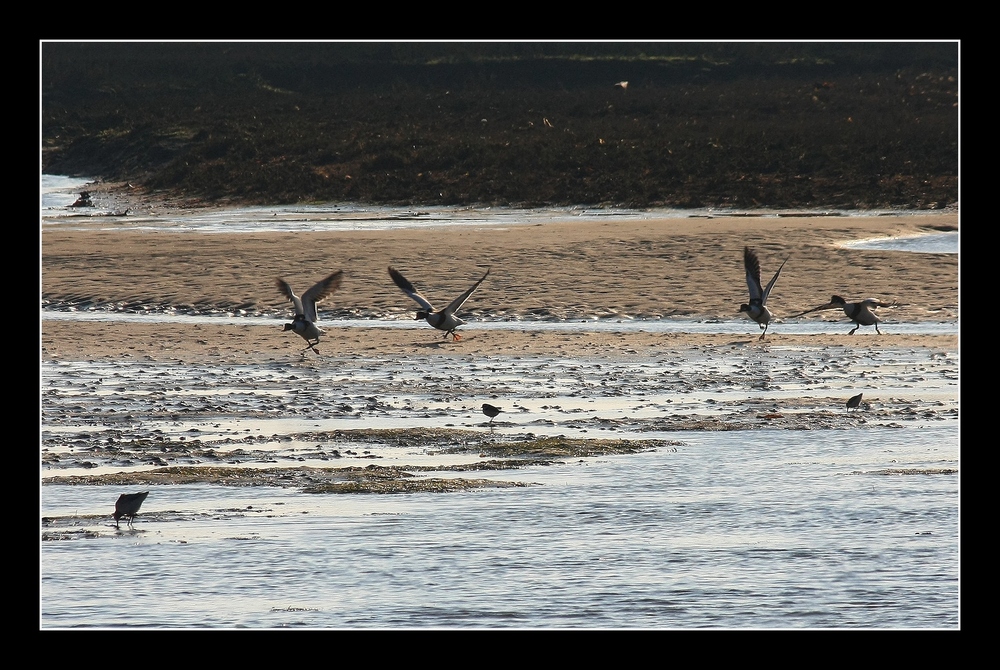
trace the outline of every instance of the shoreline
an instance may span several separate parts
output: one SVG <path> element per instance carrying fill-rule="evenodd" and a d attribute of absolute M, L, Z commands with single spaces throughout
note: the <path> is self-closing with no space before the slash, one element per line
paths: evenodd
<path fill-rule="evenodd" d="M 116 212 L 153 212 L 162 216 L 174 216 L 188 213 L 222 211 L 246 207 L 288 207 L 323 204 L 378 208 L 405 208 L 413 210 L 443 208 L 482 210 L 554 210 L 573 209 L 572 206 L 555 204 L 547 206 L 517 205 L 502 206 L 475 202 L 460 204 L 439 205 L 348 201 L 327 203 L 306 201 L 265 205 L 253 200 L 228 199 L 213 201 L 162 190 L 153 191 L 127 182 L 97 178 L 82 189 L 90 192 L 94 207 Z M 852 210 L 834 206 L 759 208 L 734 207 L 730 208 L 709 207 L 683 208 L 663 206 L 648 206 L 630 207 L 615 204 L 578 206 L 586 210 L 667 212 L 702 211 L 719 212 L 713 215 L 696 215 L 684 218 L 782 218 L 789 217 L 812 218 L 854 216 L 957 216 L 959 210 L 958 203 L 939 208 L 873 208 Z M 948 225 L 947 230 L 957 230 L 957 226 Z"/>
<path fill-rule="evenodd" d="M 664 341 L 675 347 L 738 343 L 754 346 L 921 346 L 922 337 L 891 334 L 891 322 L 959 321 L 958 255 L 852 249 L 839 246 L 842 241 L 958 229 L 958 212 L 868 217 L 739 217 L 558 221 L 527 225 L 494 225 L 311 232 L 197 233 L 136 230 L 67 230 L 44 225 L 41 232 L 42 298 L 45 304 L 72 305 L 112 304 L 127 308 L 189 312 L 233 311 L 291 319 L 291 305 L 274 284 L 282 276 L 299 292 L 332 271 L 345 270 L 342 288 L 318 305 L 328 351 L 357 355 L 387 355 L 402 350 L 461 351 L 483 356 L 498 350 L 561 354 L 590 346 L 624 356 L 639 343 L 653 351 Z M 105 356 L 185 356 L 234 359 L 297 355 L 302 340 L 275 327 L 150 324 L 69 324 L 42 319 L 42 359 Z M 822 312 L 805 318 L 843 321 L 844 335 L 783 336 L 779 320 L 758 343 L 759 328 L 737 310 L 748 299 L 741 252 L 745 245 L 758 249 L 763 282 L 788 258 L 767 305 L 778 319 L 826 303 L 833 293 L 855 300 L 874 296 L 900 305 L 880 312 L 891 321 L 882 337 L 868 337 L 869 326 L 849 337 L 850 322 L 842 312 Z M 563 333 L 476 332 L 477 318 L 554 320 L 691 318 L 746 322 L 746 335 Z M 336 318 L 413 318 L 417 305 L 390 282 L 387 266 L 398 267 L 435 306 L 446 304 L 491 267 L 489 278 L 461 309 L 466 340 L 442 343 L 441 334 L 425 325 L 427 330 L 337 329 Z M 930 346 L 957 347 L 958 336 L 929 337 Z M 154 205 L 176 214 L 176 202 Z M 557 346 L 564 341 L 575 343 L 569 351 Z M 116 185 L 102 184 L 111 193 Z"/>
<path fill-rule="evenodd" d="M 343 358 L 401 358 L 426 355 L 483 358 L 516 357 L 557 357 L 561 358 L 639 360 L 668 357 L 673 353 L 707 347 L 732 349 L 782 347 L 867 349 L 875 352 L 893 348 L 926 348 L 950 351 L 958 350 L 959 335 L 908 335 L 891 333 L 891 324 L 886 326 L 884 335 L 864 334 L 847 335 L 847 322 L 843 335 L 783 335 L 779 330 L 769 331 L 766 341 L 759 341 L 756 324 L 747 320 L 747 334 L 637 333 L 604 332 L 476 331 L 474 322 L 462 327 L 463 337 L 456 343 L 432 329 L 337 328 L 335 324 L 327 323 L 319 345 L 319 355 L 304 351 L 304 341 L 278 326 L 246 326 L 44 321 L 41 348 L 43 362 L 70 361 L 127 360 L 175 364 L 204 363 L 243 365 L 301 362 L 309 366 Z"/>

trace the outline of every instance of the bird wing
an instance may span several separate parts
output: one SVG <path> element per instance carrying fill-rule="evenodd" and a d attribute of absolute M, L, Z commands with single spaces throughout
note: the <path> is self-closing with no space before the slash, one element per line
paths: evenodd
<path fill-rule="evenodd" d="M 749 291 L 751 305 L 756 302 L 763 304 L 765 294 L 762 288 L 760 280 L 760 266 L 758 258 L 755 252 L 747 247 L 744 248 L 744 262 L 746 274 L 746 279 Z"/>
<path fill-rule="evenodd" d="M 487 269 L 486 274 L 471 287 L 448 305 L 444 312 L 446 315 L 454 313 L 461 308 L 466 301 L 485 279 L 488 275 L 491 269 Z"/>
<path fill-rule="evenodd" d="M 424 298 L 404 276 L 391 266 L 388 269 L 390 275 L 396 285 L 404 292 L 429 312 L 435 312 L 433 307 L 426 298 Z"/>
<path fill-rule="evenodd" d="M 120 509 L 126 513 L 130 513 L 139 509 L 149 493 L 149 491 L 132 494 L 121 494 L 119 498 L 116 502 L 116 510 Z"/>
<path fill-rule="evenodd" d="M 276 281 L 276 285 L 285 297 L 292 301 L 295 311 L 296 316 L 300 315 L 304 315 L 303 305 L 301 299 L 295 295 L 290 285 L 282 278 L 278 278 Z"/>
<path fill-rule="evenodd" d="M 787 319 L 796 318 L 804 315 L 810 313 L 817 311 L 837 308 L 841 308 L 843 306 L 833 303 L 829 303 L 822 305 L 802 312 L 786 317 Z"/>
<path fill-rule="evenodd" d="M 873 298 L 869 298 L 862 301 L 861 304 L 869 309 L 880 307 L 893 307 L 897 306 L 897 302 L 888 303 L 884 303 L 877 299 Z"/>
<path fill-rule="evenodd" d="M 763 292 L 762 304 L 766 304 L 768 298 L 772 288 L 777 280 L 784 265 L 787 261 L 787 258 L 781 265 L 773 277 L 767 285 Z"/>
<path fill-rule="evenodd" d="M 308 321 L 313 322 L 318 321 L 318 316 L 316 304 L 331 294 L 339 288 L 343 274 L 343 270 L 338 270 L 313 286 L 309 290 L 305 292 L 302 299 L 305 309 L 305 316 Z"/>

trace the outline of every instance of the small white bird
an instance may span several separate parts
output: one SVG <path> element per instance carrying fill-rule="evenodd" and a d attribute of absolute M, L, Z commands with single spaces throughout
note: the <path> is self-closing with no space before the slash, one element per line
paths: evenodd
<path fill-rule="evenodd" d="M 620 87 L 624 90 L 627 90 L 628 85 L 629 81 L 621 81 L 617 83 L 614 85 Z"/>
<path fill-rule="evenodd" d="M 760 264 L 756 253 L 748 247 L 744 247 L 744 263 L 747 283 L 749 291 L 749 304 L 741 304 L 738 311 L 747 313 L 750 318 L 756 322 L 763 331 L 759 340 L 764 340 L 769 322 L 774 317 L 766 306 L 769 295 L 787 259 L 781 265 L 765 288 L 761 286 L 760 275 Z"/>
<path fill-rule="evenodd" d="M 895 301 L 891 303 L 884 303 L 874 298 L 870 298 L 857 302 L 848 303 L 844 298 L 834 295 L 829 303 L 820 306 L 792 316 L 787 318 L 793 318 L 817 311 L 831 309 L 842 309 L 848 318 L 857 325 L 847 334 L 852 335 L 863 325 L 874 325 L 877 333 L 881 334 L 877 324 L 881 321 L 875 315 L 872 310 L 879 307 L 894 307 L 898 305 Z"/>
<path fill-rule="evenodd" d="M 323 331 L 315 325 L 318 320 L 317 303 L 331 294 L 339 288 L 342 279 L 343 271 L 339 270 L 316 284 L 306 291 L 300 299 L 293 291 L 289 284 L 282 278 L 277 278 L 276 285 L 285 297 L 292 301 L 295 311 L 295 315 L 292 323 L 284 325 L 283 331 L 292 330 L 305 339 L 308 345 L 306 349 L 312 349 L 318 356 L 319 352 L 315 348 Z"/>
<path fill-rule="evenodd" d="M 481 279 L 442 310 L 435 310 L 429 301 L 421 295 L 407 279 L 399 272 L 390 266 L 388 271 L 395 284 L 423 308 L 416 312 L 415 319 L 424 319 L 432 326 L 445 332 L 445 339 L 450 333 L 455 341 L 461 340 L 461 336 L 455 332 L 456 328 L 467 323 L 455 315 L 455 314 L 485 279 L 489 275 L 489 268 Z"/>

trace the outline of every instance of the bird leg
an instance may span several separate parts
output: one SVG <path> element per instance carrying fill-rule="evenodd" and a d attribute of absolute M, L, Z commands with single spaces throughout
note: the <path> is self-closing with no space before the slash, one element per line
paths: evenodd
<path fill-rule="evenodd" d="M 880 336 L 881 333 L 878 327 L 877 323 L 874 323 L 877 334 L 879 334 Z"/>
<path fill-rule="evenodd" d="M 847 334 L 852 335 L 858 330 L 859 326 L 856 326 Z"/>

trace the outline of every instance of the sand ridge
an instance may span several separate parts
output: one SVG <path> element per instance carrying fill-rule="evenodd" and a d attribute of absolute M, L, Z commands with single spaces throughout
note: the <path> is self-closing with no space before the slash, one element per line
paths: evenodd
<path fill-rule="evenodd" d="M 337 268 L 346 271 L 341 289 L 320 305 L 321 327 L 337 332 L 337 318 L 412 318 L 417 305 L 394 286 L 386 271 L 389 264 L 400 269 L 435 306 L 443 306 L 491 267 L 490 276 L 462 309 L 466 334 L 474 333 L 476 319 L 703 318 L 746 321 L 748 337 L 760 332 L 737 308 L 748 299 L 742 264 L 742 246 L 757 248 L 765 280 L 788 258 L 768 304 L 779 318 L 825 303 L 835 292 L 850 300 L 871 297 L 898 301 L 901 306 L 882 312 L 889 321 L 946 321 L 958 319 L 958 255 L 858 250 L 837 246 L 843 241 L 871 237 L 927 233 L 958 226 L 957 213 L 873 217 L 733 217 L 622 221 L 568 221 L 549 224 L 308 233 L 196 234 L 137 231 L 69 231 L 47 228 L 42 231 L 42 298 L 49 305 L 118 303 L 201 313 L 219 310 L 290 318 L 290 305 L 273 285 L 279 275 L 301 290 Z M 228 327 L 203 336 L 210 326 L 192 328 L 62 324 L 47 320 L 42 323 L 43 352 L 61 356 L 68 332 L 95 334 L 90 346 L 115 348 L 120 337 L 140 355 L 165 348 L 211 346 L 253 350 L 268 342 L 279 347 L 290 340 L 264 329 L 259 337 L 253 327 Z M 364 334 L 358 347 L 435 343 L 433 330 L 421 338 L 402 332 Z M 335 352 L 358 334 L 352 329 L 326 337 L 344 340 L 326 349 Z M 851 325 L 844 315 L 829 311 L 809 318 L 842 320 L 845 336 Z M 479 335 L 483 346 L 515 333 Z M 536 342 L 565 336 L 533 333 L 523 336 Z M 780 323 L 768 330 L 768 342 L 782 338 Z M 468 352 L 478 346 L 470 338 L 464 345 Z M 849 342 L 860 343 L 866 339 L 856 335 Z M 128 334 L 108 336 L 127 327 Z"/>

